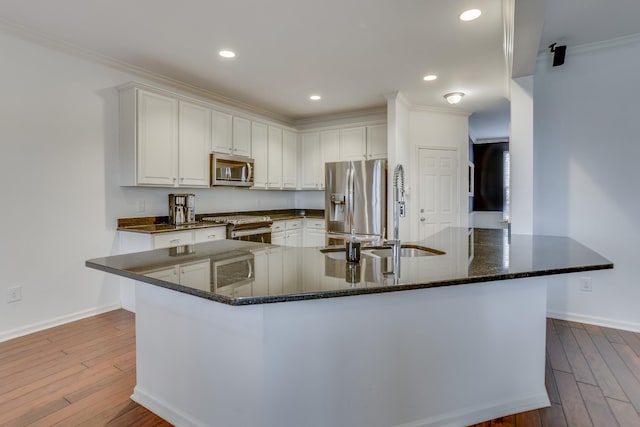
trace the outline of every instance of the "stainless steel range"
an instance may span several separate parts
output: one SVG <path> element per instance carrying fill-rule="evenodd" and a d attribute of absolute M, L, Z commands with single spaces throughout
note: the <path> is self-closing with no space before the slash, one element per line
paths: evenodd
<path fill-rule="evenodd" d="M 273 222 L 269 216 L 239 215 L 229 215 L 225 216 L 202 217 L 201 221 L 216 223 L 221 224 L 226 224 L 226 233 L 228 239 L 241 240 L 265 243 L 271 243 L 271 226 Z"/>

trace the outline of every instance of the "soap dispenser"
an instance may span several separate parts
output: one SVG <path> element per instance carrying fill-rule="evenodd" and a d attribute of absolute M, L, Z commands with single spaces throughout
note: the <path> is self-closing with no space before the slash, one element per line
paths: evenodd
<path fill-rule="evenodd" d="M 346 244 L 346 258 L 348 262 L 353 263 L 359 263 L 360 259 L 361 243 L 356 239 L 355 229 L 351 229 L 351 236 L 350 240 Z"/>

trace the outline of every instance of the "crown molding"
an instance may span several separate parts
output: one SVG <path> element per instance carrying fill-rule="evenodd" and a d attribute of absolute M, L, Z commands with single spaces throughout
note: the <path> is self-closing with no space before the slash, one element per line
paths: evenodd
<path fill-rule="evenodd" d="M 60 51 L 80 58 L 101 64 L 112 68 L 131 73 L 153 82 L 172 87 L 179 90 L 183 90 L 212 101 L 216 102 L 254 114 L 268 118 L 289 126 L 293 126 L 295 122 L 292 118 L 269 110 L 239 101 L 182 81 L 118 60 L 108 56 L 99 54 L 73 44 L 60 41 L 45 34 L 5 20 L 0 19 L 0 31 L 4 32 L 35 43 L 45 47 Z"/>
<path fill-rule="evenodd" d="M 568 56 L 579 54 L 583 54 L 611 48 L 620 47 L 628 45 L 640 43 L 640 33 L 634 34 L 596 42 L 573 46 L 568 46 L 566 54 Z M 538 53 L 537 60 L 543 60 L 551 56 L 550 52 L 546 49 L 541 49 Z"/>
<path fill-rule="evenodd" d="M 293 126 L 299 130 L 307 129 L 326 126 L 337 125 L 344 121 L 354 122 L 354 120 L 361 122 L 377 122 L 382 120 L 386 122 L 387 118 L 387 110 L 386 106 L 381 106 L 365 109 L 355 110 L 339 113 L 334 113 L 310 117 L 294 121 Z"/>
<path fill-rule="evenodd" d="M 415 105 L 409 110 L 413 111 L 426 112 L 442 114 L 456 115 L 460 116 L 469 117 L 471 114 L 471 112 L 450 108 Z"/>

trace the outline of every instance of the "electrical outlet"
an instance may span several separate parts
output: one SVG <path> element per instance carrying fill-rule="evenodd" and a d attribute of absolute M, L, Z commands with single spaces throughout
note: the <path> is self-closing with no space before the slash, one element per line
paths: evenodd
<path fill-rule="evenodd" d="M 593 291 L 592 282 L 592 278 L 590 277 L 581 277 L 580 279 L 581 283 L 580 290 L 583 292 L 591 292 Z"/>
<path fill-rule="evenodd" d="M 17 286 L 9 288 L 8 287 L 7 302 L 8 303 L 10 303 L 20 301 L 22 298 L 21 286 Z"/>

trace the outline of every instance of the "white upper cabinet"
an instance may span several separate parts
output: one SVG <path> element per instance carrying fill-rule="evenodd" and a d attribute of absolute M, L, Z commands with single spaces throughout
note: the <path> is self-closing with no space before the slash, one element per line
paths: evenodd
<path fill-rule="evenodd" d="M 323 163 L 340 161 L 340 134 L 339 130 L 320 131 L 320 144 L 322 155 Z"/>
<path fill-rule="evenodd" d="M 351 160 L 362 160 L 366 159 L 366 127 L 362 126 L 363 127 L 346 128 L 340 130 L 340 140 L 339 147 L 340 159 L 344 161 Z"/>
<path fill-rule="evenodd" d="M 213 111 L 212 116 L 212 151 L 219 153 L 231 154 L 249 157 L 251 154 L 251 124 L 250 120 L 220 112 Z"/>
<path fill-rule="evenodd" d="M 298 184 L 298 165 L 297 158 L 298 146 L 297 135 L 294 131 L 283 129 L 282 144 L 282 189 L 296 189 Z"/>
<path fill-rule="evenodd" d="M 268 175 L 267 176 L 268 166 L 268 129 L 267 125 L 257 122 L 251 122 L 251 156 L 254 160 L 254 188 L 266 188 Z"/>
<path fill-rule="evenodd" d="M 251 124 L 250 120 L 239 117 L 233 117 L 233 154 L 248 157 L 251 155 Z"/>
<path fill-rule="evenodd" d="M 282 188 L 282 165 L 283 143 L 283 129 L 273 126 L 268 126 L 268 152 L 267 183 L 267 188 Z"/>
<path fill-rule="evenodd" d="M 219 153 L 232 154 L 233 149 L 232 130 L 232 121 L 233 117 L 229 114 L 216 111 L 212 111 L 212 138 L 211 151 Z"/>
<path fill-rule="evenodd" d="M 130 152 L 136 161 L 131 170 L 124 173 L 135 172 L 135 179 L 126 181 L 125 185 L 152 185 L 173 186 L 177 184 L 178 134 L 178 100 L 157 94 L 140 90 L 134 93 L 137 112 L 133 112 L 127 121 L 132 127 L 126 131 L 130 134 L 125 142 L 121 135 L 121 144 L 127 144 L 125 151 Z M 137 116 L 137 123 L 132 122 Z M 137 135 L 133 134 L 137 128 Z"/>
<path fill-rule="evenodd" d="M 178 142 L 179 152 L 178 156 L 179 162 L 179 166 L 178 170 L 180 186 L 196 186 L 209 187 L 209 155 L 211 143 L 211 112 L 208 108 L 181 101 L 179 103 L 179 137 Z"/>
<path fill-rule="evenodd" d="M 387 158 L 387 124 L 382 124 L 380 125 L 368 126 L 367 129 L 366 145 L 367 159 L 383 159 Z"/>
<path fill-rule="evenodd" d="M 321 155 L 320 142 L 320 132 L 314 132 L 312 133 L 306 133 L 301 135 L 301 160 L 300 177 L 301 183 L 300 187 L 303 189 L 310 189 L 319 190 L 324 180 L 324 162 Z"/>

